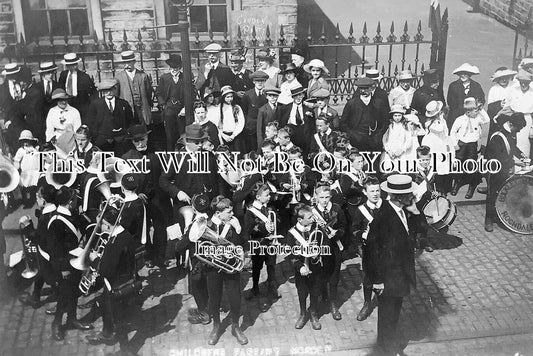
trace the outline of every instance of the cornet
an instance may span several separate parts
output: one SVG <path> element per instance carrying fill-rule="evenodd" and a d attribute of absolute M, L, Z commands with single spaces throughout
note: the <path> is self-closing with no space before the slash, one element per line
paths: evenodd
<path fill-rule="evenodd" d="M 25 269 L 21 274 L 23 278 L 30 279 L 34 277 L 38 274 L 39 270 L 38 250 L 36 245 L 32 242 L 29 235 L 34 229 L 33 224 L 29 216 L 24 216 L 19 219 L 19 224 L 21 236 L 23 252 L 23 258 L 25 262 Z"/>
<path fill-rule="evenodd" d="M 309 236 L 307 243 L 306 249 L 301 253 L 305 258 L 304 263 L 306 267 L 309 271 L 309 273 L 312 273 L 310 268 L 309 263 L 315 264 L 322 263 L 322 259 L 319 252 L 313 252 L 311 248 L 313 246 L 320 248 L 323 244 L 323 240 L 324 236 L 323 232 L 319 229 L 318 230 L 318 225 L 315 225 L 315 230 L 313 230 Z"/>
<path fill-rule="evenodd" d="M 273 210 L 269 210 L 268 214 L 269 222 L 273 227 L 273 229 L 272 233 L 268 236 L 265 238 L 273 240 L 272 244 L 274 245 L 278 245 L 280 244 L 278 240 L 280 238 L 284 238 L 284 236 L 282 235 L 278 235 L 277 232 L 277 219 L 276 214 Z"/>
<path fill-rule="evenodd" d="M 291 201 L 290 204 L 297 204 L 300 202 L 301 198 L 301 177 L 298 177 L 295 172 L 291 170 L 290 173 L 292 194 L 293 196 Z"/>

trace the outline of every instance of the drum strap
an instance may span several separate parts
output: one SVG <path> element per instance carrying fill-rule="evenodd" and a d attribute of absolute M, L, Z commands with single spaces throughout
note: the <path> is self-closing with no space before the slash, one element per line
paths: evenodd
<path fill-rule="evenodd" d="M 85 212 L 86 212 L 88 208 L 88 204 L 89 194 L 91 189 L 91 185 L 93 181 L 97 179 L 97 177 L 90 177 L 86 183 L 83 198 L 82 211 Z"/>
<path fill-rule="evenodd" d="M 498 131 L 498 132 L 493 133 L 490 139 L 492 140 L 492 138 L 496 136 L 500 136 L 502 139 L 504 143 L 508 154 L 511 154 L 511 148 L 507 138 L 502 132 Z"/>

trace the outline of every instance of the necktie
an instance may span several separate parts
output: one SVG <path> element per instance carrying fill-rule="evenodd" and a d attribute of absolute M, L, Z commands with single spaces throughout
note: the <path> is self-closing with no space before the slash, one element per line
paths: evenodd
<path fill-rule="evenodd" d="M 403 210 L 403 209 L 399 211 L 399 212 L 402 222 L 404 225 L 407 231 L 408 232 L 409 232 L 407 222 L 406 216 Z"/>
<path fill-rule="evenodd" d="M 114 110 L 113 105 L 111 100 L 108 100 L 108 105 L 110 112 L 113 112 Z"/>
<path fill-rule="evenodd" d="M 72 96 L 73 92 L 73 88 L 72 75 L 70 72 L 68 75 L 66 86 L 66 93 L 71 96 Z"/>
<path fill-rule="evenodd" d="M 21 88 L 19 84 L 15 84 L 14 86 L 14 90 L 15 98 L 16 100 L 20 100 L 21 99 L 22 91 L 21 93 Z"/>
<path fill-rule="evenodd" d="M 52 90 L 51 89 L 51 81 L 49 81 L 47 82 L 46 95 L 50 95 Z"/>
<path fill-rule="evenodd" d="M 262 205 L 261 209 L 259 210 L 266 216 L 268 212 L 267 213 L 267 209 L 265 205 Z"/>
<path fill-rule="evenodd" d="M 325 146 L 326 142 L 326 137 L 325 133 L 321 133 L 320 136 L 321 134 L 321 140 L 322 144 L 324 144 Z"/>
<path fill-rule="evenodd" d="M 300 108 L 298 105 L 297 108 L 295 117 L 296 121 L 296 125 L 301 125 L 303 122 L 300 112 Z"/>
<path fill-rule="evenodd" d="M 262 90 L 257 91 L 259 92 L 258 96 L 262 96 L 263 92 Z"/>

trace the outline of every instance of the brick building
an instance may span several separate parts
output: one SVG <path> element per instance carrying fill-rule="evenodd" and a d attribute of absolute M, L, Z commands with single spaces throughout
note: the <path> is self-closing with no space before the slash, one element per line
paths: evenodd
<path fill-rule="evenodd" d="M 533 2 L 530 0 L 464 0 L 469 4 L 474 7 L 474 10 L 482 12 L 513 28 L 527 25 L 528 20 L 528 16 L 531 16 L 530 12 L 533 11 Z"/>

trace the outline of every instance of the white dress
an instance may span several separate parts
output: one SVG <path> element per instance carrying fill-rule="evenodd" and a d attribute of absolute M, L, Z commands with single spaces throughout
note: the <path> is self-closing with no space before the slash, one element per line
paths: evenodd
<path fill-rule="evenodd" d="M 413 139 L 414 133 L 401 122 L 392 122 L 383 137 L 383 144 L 384 150 L 381 161 L 385 170 L 389 166 L 384 163 L 387 162 L 395 162 L 394 167 L 405 167 L 404 161 L 416 159 L 416 148 L 418 147 L 418 143 Z"/>
<path fill-rule="evenodd" d="M 533 122 L 532 118 L 533 110 L 533 89 L 530 88 L 527 92 L 523 93 L 519 87 L 512 87 L 508 92 L 508 94 L 505 100 L 504 107 L 510 107 L 513 111 L 523 113 L 526 121 L 526 126 L 516 134 L 517 140 L 517 147 L 529 158 L 531 150 L 530 139 L 530 135 L 533 131 Z"/>
<path fill-rule="evenodd" d="M 438 174 L 449 174 L 449 164 L 441 159 L 439 153 L 451 155 L 452 161 L 455 157 L 455 152 L 453 144 L 448 132 L 447 124 L 441 113 L 438 117 L 432 120 L 428 120 L 425 124 L 427 133 L 423 138 L 421 144 L 429 147 L 431 153 L 437 153 L 437 167 L 435 167 Z"/>

